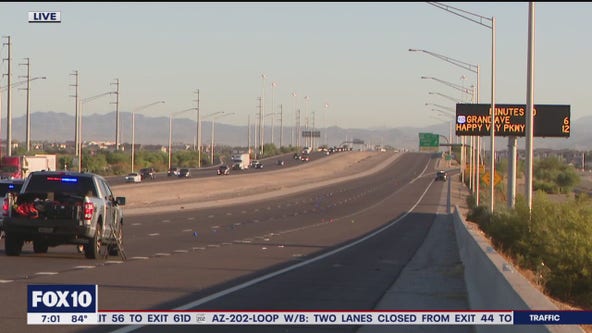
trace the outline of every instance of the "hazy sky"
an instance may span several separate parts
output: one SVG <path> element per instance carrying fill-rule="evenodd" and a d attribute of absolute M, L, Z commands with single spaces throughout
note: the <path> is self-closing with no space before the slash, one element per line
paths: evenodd
<path fill-rule="evenodd" d="M 230 124 L 246 125 L 249 114 L 253 122 L 258 109 L 258 97 L 264 96 L 266 113 L 279 112 L 282 104 L 285 125 L 294 124 L 294 108 L 301 109 L 302 118 L 315 112 L 316 126 L 333 125 L 348 128 L 422 126 L 443 122 L 426 102 L 452 107 L 455 103 L 430 91 L 466 100 L 467 96 L 445 84 L 420 77 L 429 76 L 466 87 L 477 84 L 476 75 L 425 53 L 408 52 L 410 48 L 422 49 L 481 67 L 480 103 L 490 103 L 492 30 L 423 2 L 370 2 L 194 3 L 123 2 L 13 3 L 0 2 L 1 56 L 7 58 L 6 35 L 11 37 L 12 74 L 14 83 L 25 73 L 24 58 L 30 58 L 32 77 L 44 76 L 48 79 L 31 82 L 31 111 L 54 111 L 74 114 L 73 70 L 80 72 L 80 97 L 88 97 L 115 89 L 114 79 L 120 79 L 120 111 L 128 111 L 162 99 L 167 103 L 137 111 L 146 116 L 163 116 L 195 106 L 196 90 L 200 89 L 200 108 L 203 116 L 220 111 L 236 113 L 217 121 Z M 571 104 L 572 120 L 592 115 L 590 92 L 591 62 L 592 3 L 542 2 L 536 4 L 535 104 Z M 497 103 L 526 103 L 526 86 L 528 2 L 494 2 L 450 3 L 446 4 L 496 20 Z M 62 22 L 58 24 L 28 23 L 28 11 L 60 11 Z M 87 103 L 85 114 L 113 112 L 113 97 L 107 96 Z M 12 115 L 17 117 L 25 114 L 25 91 L 12 89 Z M 195 118 L 194 111 L 177 116 Z M 2 61 L 2 73 L 7 73 L 7 61 Z M 1 117 L 6 117 L 5 96 Z M 0 82 L 4 87 L 7 83 L 5 75 Z"/>

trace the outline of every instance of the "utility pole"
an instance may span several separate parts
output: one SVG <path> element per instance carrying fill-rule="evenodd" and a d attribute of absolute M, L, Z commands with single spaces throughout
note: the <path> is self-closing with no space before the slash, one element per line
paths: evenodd
<path fill-rule="evenodd" d="M 259 142 L 258 140 L 259 148 L 256 143 L 256 150 L 259 149 L 259 153 L 255 155 L 256 160 L 258 154 L 260 158 L 263 154 L 263 150 L 262 133 L 261 135 L 262 127 L 262 120 L 261 116 L 263 111 L 263 107 L 262 102 L 263 104 L 263 99 L 260 97 L 258 97 L 259 104 L 258 107 L 259 112 L 258 113 L 259 125 L 258 123 L 259 133 Z"/>
<path fill-rule="evenodd" d="M 79 88 L 79 72 L 78 70 L 74 70 L 74 72 L 69 75 L 75 76 L 75 84 L 71 84 L 69 85 L 75 87 L 75 94 L 69 96 L 75 98 L 75 156 L 78 156 L 79 138 L 79 133 L 78 129 L 79 119 L 78 111 L 79 100 L 78 96 Z"/>
<path fill-rule="evenodd" d="M 119 79 L 117 78 L 116 77 L 115 82 L 111 83 L 116 85 L 116 89 L 114 93 L 116 98 L 115 102 L 110 104 L 115 104 L 116 108 L 115 112 L 116 112 L 115 136 L 115 151 L 119 151 L 120 141 L 120 124 L 119 103 Z"/>
<path fill-rule="evenodd" d="M 280 149 L 283 145 L 283 134 L 284 130 L 283 129 L 283 104 L 280 104 Z"/>
<path fill-rule="evenodd" d="M 274 144 L 274 123 L 275 113 L 274 94 L 274 89 L 277 85 L 277 83 L 276 82 L 272 82 L 271 88 L 272 87 L 271 107 L 271 113 L 270 111 L 271 117 L 271 144 Z"/>
<path fill-rule="evenodd" d="M 197 146 L 195 150 L 197 150 L 198 154 L 198 161 L 197 165 L 199 169 L 201 166 L 201 145 L 202 147 L 201 138 L 201 124 L 200 103 L 200 92 L 198 88 L 195 92 L 197 96 L 197 100 L 193 100 L 196 102 L 197 120 L 196 136 Z"/>
<path fill-rule="evenodd" d="M 24 58 L 27 62 L 19 65 L 23 65 L 27 67 L 26 72 L 27 73 L 25 76 L 21 76 L 19 77 L 26 78 L 27 84 L 26 88 L 22 88 L 22 89 L 27 91 L 26 96 L 26 151 L 29 152 L 30 150 L 30 95 L 30 58 Z"/>
<path fill-rule="evenodd" d="M 251 131 L 250 118 L 250 114 L 248 114 L 247 131 L 247 140 L 248 144 L 247 148 L 250 158 L 251 148 Z"/>
<path fill-rule="evenodd" d="M 298 148 L 302 147 L 301 146 L 301 142 L 300 140 L 301 134 L 300 113 L 300 109 L 297 109 L 296 112 L 296 143 Z"/>
<path fill-rule="evenodd" d="M 6 156 L 11 156 L 11 36 L 6 36 L 7 42 L 2 44 L 7 46 L 7 58 L 2 59 L 7 61 L 7 94 L 7 121 L 6 152 Z"/>

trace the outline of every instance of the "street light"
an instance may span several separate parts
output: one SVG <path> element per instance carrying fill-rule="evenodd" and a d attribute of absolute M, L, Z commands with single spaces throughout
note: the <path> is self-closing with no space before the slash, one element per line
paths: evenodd
<path fill-rule="evenodd" d="M 430 55 L 466 70 L 475 73 L 477 77 L 476 101 L 479 103 L 480 82 L 480 68 L 479 64 L 476 65 L 465 62 L 461 60 L 455 59 L 430 51 L 418 49 L 408 49 L 412 52 L 421 52 Z M 474 177 L 477 180 L 475 181 L 476 187 L 476 204 L 479 205 L 479 189 L 478 170 L 473 176 L 473 158 L 475 154 L 473 154 L 473 141 L 476 141 L 477 161 L 479 160 L 480 142 L 480 137 L 475 137 L 471 136 L 470 138 L 471 146 L 471 157 L 469 165 L 469 172 L 470 176 L 469 181 L 469 188 L 473 190 Z M 462 146 L 461 147 L 461 180 L 464 184 L 464 135 L 461 139 Z M 471 101 L 475 102 L 475 93 Z"/>
<path fill-rule="evenodd" d="M 471 177 L 470 180 L 470 185 L 475 184 L 475 188 L 474 192 L 476 195 L 476 205 L 479 205 L 479 176 L 478 169 L 470 168 L 473 163 L 473 155 L 476 155 L 476 164 L 478 164 L 479 158 L 479 152 L 480 148 L 479 141 L 480 141 L 478 136 L 475 141 L 477 142 L 476 147 L 476 154 L 471 154 L 471 161 L 469 169 Z M 422 76 L 421 79 L 432 79 L 436 81 L 446 85 L 460 91 L 471 95 L 472 100 L 474 100 L 475 92 L 464 87 L 450 82 L 433 77 Z M 464 182 L 464 154 L 461 148 L 461 181 Z M 473 170 L 475 170 L 475 180 L 473 183 Z M 476 72 L 479 73 L 478 69 L 478 65 Z M 479 81 L 479 74 L 477 74 L 478 79 Z M 471 70 L 469 67 L 465 69 Z M 463 148 L 465 143 L 462 143 Z M 458 66 L 462 67 L 461 65 Z M 478 97 L 478 90 L 477 95 Z"/>
<path fill-rule="evenodd" d="M 76 134 L 77 142 L 75 142 L 76 148 L 76 153 L 78 157 L 78 171 L 81 172 L 82 150 L 82 120 L 83 106 L 87 103 L 94 100 L 107 95 L 113 94 L 113 92 L 105 92 L 100 94 L 79 100 L 79 106 L 78 119 L 75 119 L 76 125 Z"/>
<path fill-rule="evenodd" d="M 456 103 L 460 103 L 462 101 L 455 98 L 451 96 L 436 92 L 428 92 L 428 94 L 433 95 L 438 95 L 442 97 L 446 98 Z"/>
<path fill-rule="evenodd" d="M 326 121 L 326 114 L 329 107 L 329 104 L 327 103 L 324 104 L 324 108 L 325 112 L 323 114 L 323 119 L 325 130 L 325 145 L 327 149 L 329 147 L 328 142 L 327 135 L 328 129 Z"/>
<path fill-rule="evenodd" d="M 158 101 L 142 106 L 138 107 L 132 110 L 132 130 L 131 151 L 131 171 L 133 174 L 134 170 L 134 166 L 135 144 L 135 114 L 136 112 L 147 108 L 158 104 L 162 104 L 166 102 L 164 101 Z"/>
<path fill-rule="evenodd" d="M 271 86 L 272 88 L 271 107 L 271 113 L 274 114 L 275 107 L 274 100 L 274 89 L 277 85 L 277 83 L 276 82 L 272 82 Z M 274 142 L 274 117 L 272 117 L 271 120 L 271 143 L 273 146 Z"/>
<path fill-rule="evenodd" d="M 211 113 L 206 115 L 201 118 L 203 119 L 207 119 L 209 117 L 224 113 L 224 111 L 219 111 L 217 112 Z M 201 158 L 201 154 L 200 153 L 199 158 Z M 201 124 L 200 126 L 200 132 L 201 130 Z M 200 163 L 199 165 L 201 165 Z M 201 137 L 201 134 L 200 135 Z"/>
<path fill-rule="evenodd" d="M 174 116 L 188 111 L 194 110 L 197 108 L 189 108 L 184 110 L 172 113 L 169 116 L 169 134 L 168 155 L 168 170 L 172 169 L 171 168 L 172 147 L 172 128 L 173 118 Z"/>
<path fill-rule="evenodd" d="M 0 87 L 0 118 L 1 120 L 2 100 L 2 92 L 10 88 L 21 85 L 27 83 L 27 90 L 29 90 L 29 82 L 40 79 L 46 80 L 45 76 L 41 77 L 37 77 L 12 83 L 4 87 Z M 11 156 L 12 128 L 12 121 L 10 109 L 8 105 L 7 112 L 7 133 L 6 148 L 7 156 Z M 29 94 L 27 91 L 27 134 L 28 136 L 30 127 L 29 122 L 30 117 L 29 114 Z"/>
<path fill-rule="evenodd" d="M 212 119 L 212 122 L 211 127 L 212 125 L 211 134 L 211 160 L 212 166 L 214 163 L 214 129 L 215 127 L 214 126 L 215 120 L 223 117 L 235 114 L 234 112 L 230 113 L 225 113 L 222 111 L 218 113 L 224 113 L 219 116 Z"/>
<path fill-rule="evenodd" d="M 495 54 L 496 46 L 495 42 L 496 30 L 495 17 L 490 18 L 436 2 L 427 2 L 429 4 L 449 12 L 472 22 L 490 29 L 492 33 L 491 37 L 492 41 L 491 54 L 492 59 L 491 60 L 492 71 L 491 76 L 491 118 L 490 135 L 491 143 L 490 180 L 490 211 L 493 212 L 494 208 L 494 190 L 495 182 L 493 181 L 495 172 L 495 95 L 496 61 Z M 516 139 L 514 136 L 513 139 L 509 139 L 509 147 L 512 152 L 512 162 L 511 168 L 513 169 L 515 165 L 515 155 L 516 151 L 515 147 L 516 143 Z M 514 178 L 513 183 L 509 188 L 514 187 L 515 180 Z M 510 204 L 514 199 L 513 198 L 508 198 Z M 488 24 L 484 23 L 484 21 L 490 22 Z"/>
<path fill-rule="evenodd" d="M 439 104 L 431 103 L 425 103 L 426 106 L 431 105 L 444 109 L 449 110 L 451 115 L 455 116 L 455 108 L 444 106 Z"/>
<path fill-rule="evenodd" d="M 469 89 L 457 84 L 452 83 L 448 81 L 442 80 L 435 77 L 425 76 L 421 76 L 421 79 L 431 79 L 444 84 L 455 89 L 468 94 L 472 94 L 472 91 Z"/>

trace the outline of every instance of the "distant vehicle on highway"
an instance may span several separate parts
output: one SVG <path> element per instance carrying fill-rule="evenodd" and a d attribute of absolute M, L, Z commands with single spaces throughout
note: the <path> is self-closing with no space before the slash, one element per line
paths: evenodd
<path fill-rule="evenodd" d="M 146 168 L 141 168 L 139 173 L 140 173 L 142 180 L 147 179 L 155 179 L 156 175 L 156 172 L 154 168 L 150 167 Z"/>
<path fill-rule="evenodd" d="M 441 170 L 437 172 L 436 175 L 435 181 L 446 181 L 447 179 L 447 175 L 445 171 Z"/>
<path fill-rule="evenodd" d="M 256 162 L 254 167 L 257 169 L 262 169 L 263 167 L 263 163 L 262 163 L 259 161 Z"/>
<path fill-rule="evenodd" d="M 177 167 L 171 167 L 168 171 L 167 175 L 170 176 L 179 176 L 180 171 L 178 170 L 181 170 Z"/>
<path fill-rule="evenodd" d="M 286 165 L 285 164 L 285 161 L 283 160 L 277 160 L 277 165 L 282 166 Z"/>
<path fill-rule="evenodd" d="M 307 162 L 310 161 L 310 157 L 311 156 L 307 155 L 304 154 L 300 156 L 300 160 L 303 161 Z"/>
<path fill-rule="evenodd" d="M 124 177 L 126 182 L 136 183 L 140 183 L 142 179 L 141 175 L 138 173 L 130 173 Z"/>
<path fill-rule="evenodd" d="M 187 168 L 181 168 L 179 172 L 178 177 L 183 178 L 189 178 L 191 177 L 190 170 Z"/>
<path fill-rule="evenodd" d="M 217 170 L 217 175 L 229 175 L 230 173 L 230 168 L 226 165 L 221 165 Z"/>

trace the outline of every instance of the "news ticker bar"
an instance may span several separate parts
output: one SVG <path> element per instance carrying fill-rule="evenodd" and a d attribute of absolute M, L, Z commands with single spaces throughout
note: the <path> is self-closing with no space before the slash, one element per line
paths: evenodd
<path fill-rule="evenodd" d="M 557 325 L 575 325 L 592 324 L 592 311 L 196 311 L 182 311 L 169 310 L 165 311 L 99 311 L 95 313 L 27 313 L 27 324 L 32 325 L 544 325 L 548 324 Z"/>

